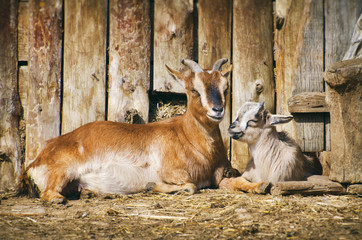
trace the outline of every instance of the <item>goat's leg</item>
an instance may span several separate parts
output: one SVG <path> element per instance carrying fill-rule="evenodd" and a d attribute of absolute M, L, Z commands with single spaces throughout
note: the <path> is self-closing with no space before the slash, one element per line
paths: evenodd
<path fill-rule="evenodd" d="M 223 178 L 219 185 L 219 188 L 222 189 L 234 190 L 250 192 L 257 193 L 265 193 L 268 189 L 269 184 L 264 182 L 254 183 L 248 181 L 244 178 L 242 177 L 239 177 L 235 178 Z"/>
<path fill-rule="evenodd" d="M 167 193 L 184 192 L 188 194 L 193 194 L 197 192 L 197 187 L 192 183 L 187 183 L 179 185 L 172 184 L 168 184 L 163 182 L 160 182 L 156 183 L 148 183 L 146 187 L 146 191 L 149 191 L 163 193 Z"/>
<path fill-rule="evenodd" d="M 49 174 L 47 185 L 46 189 L 41 193 L 41 199 L 47 201 L 51 203 L 66 203 L 67 200 L 61 193 L 63 189 L 67 182 L 64 172 L 58 169 L 57 171 L 53 172 L 50 171 Z"/>

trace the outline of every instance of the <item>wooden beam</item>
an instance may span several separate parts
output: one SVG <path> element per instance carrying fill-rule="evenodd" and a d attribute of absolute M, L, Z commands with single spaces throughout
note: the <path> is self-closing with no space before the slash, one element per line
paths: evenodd
<path fill-rule="evenodd" d="M 255 102 L 265 101 L 265 107 L 274 113 L 274 96 L 273 57 L 273 28 L 272 24 L 273 20 L 273 7 L 271 1 L 256 0 L 245 0 L 241 1 L 234 1 L 233 8 L 233 58 L 232 91 L 232 121 L 236 118 L 238 109 L 247 101 L 257 101 Z M 232 140 L 232 165 L 240 171 L 244 171 L 249 160 L 248 148 L 246 144 L 238 141 Z"/>
<path fill-rule="evenodd" d="M 38 154 L 45 145 L 47 139 L 57 137 L 60 133 L 60 123 L 61 67 L 62 30 L 62 0 L 50 0 L 46 5 L 43 1 L 37 0 L 32 0 L 29 2 L 30 24 L 30 29 L 29 54 L 30 56 L 28 69 L 29 71 L 28 96 L 27 101 L 28 109 L 27 114 L 26 137 L 26 164 L 35 159 Z"/>
<path fill-rule="evenodd" d="M 127 122 L 134 123 L 133 119 L 137 116 L 144 122 L 148 122 L 149 102 L 148 91 L 150 87 L 150 37 L 151 33 L 150 10 L 150 2 L 145 0 L 135 2 L 131 0 L 110 0 L 109 32 L 109 56 L 108 101 L 108 120 L 122 122 Z"/>
<path fill-rule="evenodd" d="M 298 94 L 288 99 L 288 109 L 290 113 L 308 113 L 325 112 L 329 112 L 328 107 L 325 100 L 325 92 L 304 92 L 299 94 Z"/>
<path fill-rule="evenodd" d="M 231 0 L 213 0 L 211 5 L 209 0 L 199 0 L 198 5 L 198 61 L 201 67 L 211 69 L 216 60 L 223 58 L 228 58 L 231 63 L 231 34 L 232 2 Z M 224 145 L 230 154 L 230 138 L 227 131 L 230 124 L 230 90 L 229 93 L 226 97 L 226 105 L 224 118 L 220 124 L 221 135 L 222 135 Z"/>
<path fill-rule="evenodd" d="M 290 195 L 294 194 L 307 195 L 314 195 L 335 194 L 345 194 L 346 192 L 345 188 L 341 184 L 334 182 L 320 182 L 298 181 L 289 181 L 287 182 L 278 182 L 272 187 L 270 191 L 272 195 Z"/>
<path fill-rule="evenodd" d="M 167 0 L 154 0 L 154 52 L 153 61 L 154 65 L 153 70 L 153 90 L 156 91 L 162 92 L 185 93 L 184 87 L 172 78 L 165 68 L 165 64 L 178 71 L 188 70 L 188 68 L 181 64 L 181 59 L 188 58 L 194 60 L 193 57 L 194 44 L 193 39 L 193 28 L 194 10 L 193 1 Z"/>

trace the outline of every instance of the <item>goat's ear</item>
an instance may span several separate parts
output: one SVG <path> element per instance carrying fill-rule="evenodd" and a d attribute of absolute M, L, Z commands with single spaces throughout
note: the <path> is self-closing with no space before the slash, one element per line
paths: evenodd
<path fill-rule="evenodd" d="M 183 73 L 177 71 L 171 68 L 165 64 L 165 66 L 167 70 L 170 74 L 179 84 L 185 88 L 184 77 L 185 77 Z"/>
<path fill-rule="evenodd" d="M 290 116 L 280 115 L 276 115 L 268 113 L 266 117 L 266 125 L 270 125 L 271 126 L 275 125 L 282 124 L 290 122 L 293 118 L 293 116 L 289 115 Z"/>
<path fill-rule="evenodd" d="M 232 70 L 232 66 L 231 64 L 228 68 L 222 71 L 221 72 L 222 76 L 227 77 L 231 71 Z"/>

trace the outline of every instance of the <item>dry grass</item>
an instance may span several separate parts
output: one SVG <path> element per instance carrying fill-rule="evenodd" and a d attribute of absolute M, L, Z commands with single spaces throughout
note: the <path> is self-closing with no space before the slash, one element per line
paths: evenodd
<path fill-rule="evenodd" d="M 71 201 L 66 205 L 48 205 L 36 199 L 10 197 L 2 200 L 0 207 L 0 239 L 12 239 L 25 238 L 29 239 L 80 238 L 92 238 L 99 239 L 108 238 L 127 239 L 131 238 L 142 239 L 274 239 L 358 239 L 362 234 L 361 214 L 362 206 L 360 197 L 351 195 L 345 196 L 334 196 L 330 195 L 309 197 L 295 196 L 284 197 L 280 196 L 247 194 L 239 192 L 229 192 L 221 190 L 203 190 L 194 195 L 141 193 L 132 195 L 109 195 Z"/>

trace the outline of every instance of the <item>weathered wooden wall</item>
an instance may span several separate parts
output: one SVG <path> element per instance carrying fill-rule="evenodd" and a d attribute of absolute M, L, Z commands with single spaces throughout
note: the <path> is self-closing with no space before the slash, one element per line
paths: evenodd
<path fill-rule="evenodd" d="M 19 173 L 21 166 L 19 159 L 21 159 L 21 152 L 19 126 L 19 120 L 21 116 L 21 108 L 18 95 L 17 78 L 17 68 L 18 64 L 17 59 L 17 18 L 18 4 L 17 0 L 0 0 L 0 41 L 1 45 L 0 50 L 0 190 L 5 190 L 15 188 L 15 179 Z"/>
<path fill-rule="evenodd" d="M 87 122 L 98 120 L 108 120 L 135 123 L 149 122 L 150 98 L 156 102 L 159 92 L 167 93 L 169 98 L 184 91 L 180 85 L 168 75 L 164 65 L 180 70 L 187 69 L 179 62 L 183 58 L 195 59 L 202 67 L 210 68 L 217 59 L 227 57 L 233 66 L 225 118 L 221 124 L 221 131 L 233 165 L 242 172 L 249 158 L 247 146 L 228 138 L 227 129 L 242 104 L 247 101 L 265 101 L 267 109 L 280 114 L 293 114 L 296 120 L 283 127 L 296 139 L 304 151 L 312 152 L 329 150 L 329 115 L 324 103 L 324 82 L 322 73 L 327 65 L 341 59 L 349 44 L 353 29 L 362 8 L 360 0 L 278 0 L 274 1 L 254 0 L 196 0 L 143 0 L 139 1 L 123 0 L 82 0 L 78 1 L 62 0 L 21 0 L 1 1 L 0 27 L 1 48 L 0 71 L 0 190 L 14 187 L 16 178 L 24 165 L 33 160 L 48 139 L 70 131 Z"/>

